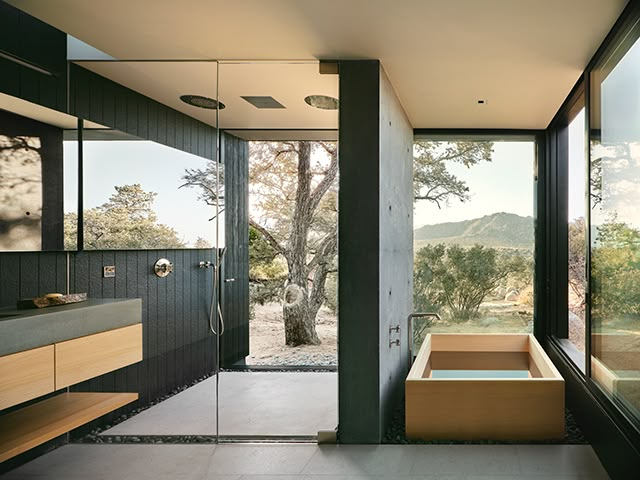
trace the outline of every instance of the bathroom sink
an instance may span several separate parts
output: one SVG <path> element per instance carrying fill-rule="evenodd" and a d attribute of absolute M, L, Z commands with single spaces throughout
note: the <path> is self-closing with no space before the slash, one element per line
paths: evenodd
<path fill-rule="evenodd" d="M 31 349 L 76 338 L 140 323 L 142 318 L 142 299 L 89 299 L 83 302 L 46 308 L 18 310 L 11 308 L 0 308 L 0 356 Z"/>

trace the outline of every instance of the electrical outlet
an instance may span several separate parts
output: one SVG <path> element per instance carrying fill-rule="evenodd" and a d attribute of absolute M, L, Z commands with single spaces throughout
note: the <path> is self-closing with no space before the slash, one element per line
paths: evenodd
<path fill-rule="evenodd" d="M 104 266 L 103 269 L 103 277 L 106 278 L 112 278 L 116 276 L 116 273 L 115 266 Z"/>

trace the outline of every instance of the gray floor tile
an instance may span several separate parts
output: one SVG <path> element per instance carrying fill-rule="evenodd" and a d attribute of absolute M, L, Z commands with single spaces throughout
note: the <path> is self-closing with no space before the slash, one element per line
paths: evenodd
<path fill-rule="evenodd" d="M 467 480 L 467 476 L 450 476 L 446 475 L 442 476 L 437 475 L 431 476 L 393 475 L 395 474 L 373 475 L 337 475 L 333 474 L 327 475 L 313 475 L 302 474 L 298 475 L 242 475 L 239 480 L 330 480 L 417 480 Z"/>
<path fill-rule="evenodd" d="M 489 476 L 481 475 L 471 475 L 466 477 L 466 480 L 596 480 L 595 478 L 585 474 L 579 475 L 537 475 L 521 474 L 519 475 L 498 476 L 494 475 Z"/>
<path fill-rule="evenodd" d="M 319 373 L 315 372 L 221 372 L 220 377 L 219 421 L 221 435 L 315 435 L 321 429 L 333 430 L 337 424 L 337 374 L 332 372 Z M 150 408 L 104 432 L 109 435 L 214 435 L 216 431 L 215 418 L 215 378 L 210 378 Z"/>
<path fill-rule="evenodd" d="M 376 479 L 401 480 L 600 480 L 608 478 L 590 446 L 554 445 L 511 446 L 499 445 L 344 445 L 338 446 L 241 444 L 211 445 L 103 445 L 68 445 L 41 457 L 3 476 L 0 480 L 35 480 L 54 479 L 77 480 L 120 480 L 124 479 L 151 480 L 292 480 L 369 480 Z"/>
<path fill-rule="evenodd" d="M 521 473 L 515 446 L 507 445 L 425 445 L 423 446 L 414 446 L 418 448 L 413 467 L 411 473 L 415 475 L 445 474 L 466 475 L 516 475 Z"/>
<path fill-rule="evenodd" d="M 316 453 L 304 469 L 303 474 L 330 475 L 389 475 L 393 474 L 404 475 L 410 474 L 414 459 L 414 446 L 388 445 L 342 445 L 340 446 L 322 446 L 318 448 Z"/>
<path fill-rule="evenodd" d="M 570 475 L 579 475 L 588 476 L 589 480 L 594 479 L 605 479 L 609 478 L 592 448 L 587 445 L 520 445 L 516 447 L 518 456 L 523 474 Z"/>
<path fill-rule="evenodd" d="M 67 445 L 37 459 L 11 472 L 14 475 L 37 475 L 41 478 L 61 479 L 91 478 L 93 480 L 105 480 L 129 478 L 163 478 L 202 479 L 207 471 L 215 447 L 210 445 Z"/>
<path fill-rule="evenodd" d="M 247 475 L 268 475 L 288 475 L 299 474 L 319 447 L 312 445 L 218 445 L 212 457 L 208 471 L 208 475 L 226 475 L 230 474 Z"/>

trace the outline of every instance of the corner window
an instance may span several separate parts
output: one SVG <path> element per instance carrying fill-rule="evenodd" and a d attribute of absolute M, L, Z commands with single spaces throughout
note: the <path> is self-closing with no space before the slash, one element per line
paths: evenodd
<path fill-rule="evenodd" d="M 640 42 L 636 40 L 629 48 L 619 47 L 611 57 L 597 67 L 591 75 L 591 91 L 590 198 L 591 232 L 590 239 L 591 377 L 602 390 L 612 398 L 632 417 L 640 422 L 640 135 Z"/>

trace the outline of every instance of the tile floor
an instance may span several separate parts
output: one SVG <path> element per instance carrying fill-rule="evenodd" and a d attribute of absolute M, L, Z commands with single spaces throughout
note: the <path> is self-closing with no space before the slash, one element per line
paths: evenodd
<path fill-rule="evenodd" d="M 583 445 L 361 445 L 324 446 L 296 444 L 148 445 L 99 445 L 78 444 L 64 446 L 13 471 L 0 478 L 4 480 L 62 479 L 69 480 L 173 479 L 196 480 L 368 480 L 372 479 L 439 480 L 597 480 L 609 479 L 591 447 Z"/>
<path fill-rule="evenodd" d="M 337 373 L 297 372 L 221 372 L 219 383 L 220 407 L 219 418 L 221 435 L 316 435 L 319 430 L 334 430 L 337 424 Z M 215 378 L 212 377 L 174 396 L 103 432 L 107 435 L 215 435 Z"/>

